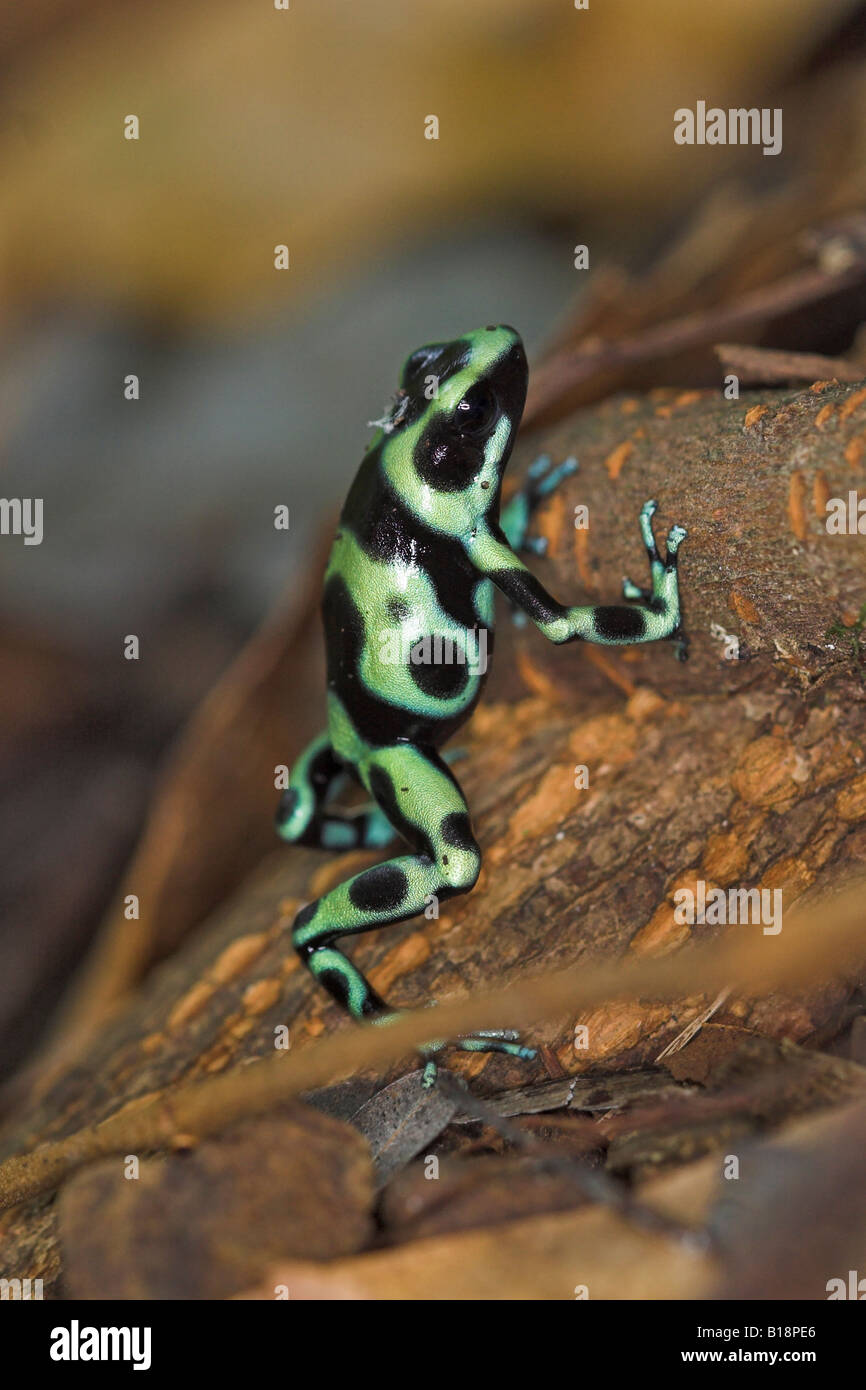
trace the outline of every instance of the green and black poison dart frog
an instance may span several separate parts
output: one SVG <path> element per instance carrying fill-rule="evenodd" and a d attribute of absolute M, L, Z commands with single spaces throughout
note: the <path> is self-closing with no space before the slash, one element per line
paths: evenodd
<path fill-rule="evenodd" d="M 625 580 L 624 597 L 640 605 L 568 606 L 550 596 L 515 552 L 544 547 L 526 534 L 534 509 L 577 465 L 572 459 L 553 470 L 547 457 L 535 462 L 525 485 L 500 513 L 501 485 L 525 403 L 528 369 L 521 337 L 502 324 L 418 349 L 406 360 L 394 404 L 369 444 L 345 502 L 326 572 L 323 613 L 327 653 L 327 728 L 295 763 L 277 813 L 277 831 L 285 841 L 334 849 L 385 846 L 399 835 L 408 851 L 359 873 L 299 911 L 293 926 L 293 944 L 315 978 L 355 1019 L 385 1022 L 396 1017 L 342 950 L 348 937 L 419 915 L 432 902 L 470 891 L 479 876 L 481 858 L 462 791 L 438 749 L 471 714 L 481 694 L 494 626 L 495 587 L 557 644 L 580 640 L 618 646 L 681 636 L 676 554 L 687 531 L 677 524 L 670 529 L 664 559 L 656 548 L 651 519 L 657 504 L 645 503 L 639 525 L 650 563 L 651 587 L 648 592 Z M 528 1059 L 535 1055 L 511 1030 L 462 1036 L 453 1045 L 468 1051 L 497 1051 Z M 372 805 L 351 815 L 327 809 L 347 773 L 372 796 Z M 441 1039 L 423 1048 L 425 1086 L 436 1078 L 435 1056 L 446 1044 Z"/>

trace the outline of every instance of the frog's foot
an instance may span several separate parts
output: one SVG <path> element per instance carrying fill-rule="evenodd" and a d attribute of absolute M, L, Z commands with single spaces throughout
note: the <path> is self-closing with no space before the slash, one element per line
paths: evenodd
<path fill-rule="evenodd" d="M 650 563 L 651 575 L 651 588 L 647 589 L 636 584 L 628 577 L 623 578 L 622 590 L 625 600 L 641 602 L 657 611 L 663 611 L 674 602 L 679 612 L 677 558 L 679 547 L 688 534 L 686 528 L 679 524 L 672 525 L 667 535 L 664 560 L 658 550 L 652 527 L 652 519 L 657 509 L 657 502 L 649 499 L 642 508 L 640 515 L 640 529 Z M 687 660 L 688 640 L 680 622 L 670 635 L 676 641 L 675 654 L 679 660 Z"/>
<path fill-rule="evenodd" d="M 549 454 L 542 454 L 530 465 L 526 481 L 511 498 L 502 511 L 500 523 L 510 546 L 517 551 L 523 549 L 542 556 L 547 550 L 547 538 L 529 535 L 529 524 L 538 506 L 547 497 L 569 476 L 578 469 L 577 459 L 571 456 L 554 468 Z"/>
<path fill-rule="evenodd" d="M 533 1060 L 537 1054 L 536 1048 L 527 1047 L 519 1042 L 519 1033 L 515 1030 L 480 1030 L 474 1033 L 459 1036 L 451 1045 L 458 1050 L 481 1053 L 501 1053 L 516 1057 L 522 1060 Z M 422 1084 L 427 1090 L 435 1084 L 438 1069 L 435 1057 L 449 1045 L 445 1040 L 437 1040 L 422 1046 L 419 1050 L 425 1062 Z"/>

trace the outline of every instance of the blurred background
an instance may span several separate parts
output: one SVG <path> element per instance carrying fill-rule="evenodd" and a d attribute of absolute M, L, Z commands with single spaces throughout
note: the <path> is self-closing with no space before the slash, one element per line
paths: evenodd
<path fill-rule="evenodd" d="M 290 7 L 210 0 L 117 7 L 104 0 L 4 0 L 0 8 L 0 448 L 4 496 L 44 498 L 43 544 L 0 536 L 0 1074 L 12 1071 L 38 1040 L 110 900 L 142 826 L 160 760 L 178 730 L 267 614 L 306 584 L 322 528 L 335 512 L 409 349 L 489 321 L 515 323 L 535 355 L 562 337 L 587 288 L 622 266 L 637 278 L 714 198 L 717 225 L 749 199 L 769 204 L 793 184 L 833 212 L 858 206 L 863 178 L 866 7 L 849 0 L 730 0 L 718 7 L 685 0 L 589 0 L 588 10 L 563 0 L 442 0 L 431 6 L 396 0 L 290 0 Z M 675 109 L 714 105 L 784 108 L 783 153 L 767 158 L 758 147 L 683 147 L 673 143 Z M 125 635 L 140 637 L 140 661 L 123 660 Z M 274 507 L 290 507 L 290 530 L 274 530 Z M 574 246 L 589 246 L 590 271 L 575 270 Z M 289 247 L 290 269 L 275 270 L 274 249 Z M 139 400 L 124 398 L 128 374 L 140 378 Z M 128 116 L 138 117 L 139 139 L 123 138 Z M 439 139 L 424 138 L 435 115 Z"/>

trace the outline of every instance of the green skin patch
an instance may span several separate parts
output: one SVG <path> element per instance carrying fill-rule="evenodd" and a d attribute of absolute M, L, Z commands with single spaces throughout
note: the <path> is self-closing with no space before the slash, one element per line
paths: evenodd
<path fill-rule="evenodd" d="M 416 350 L 405 363 L 394 404 L 367 449 L 342 511 L 326 574 L 323 607 L 328 672 L 327 727 L 295 762 L 277 814 L 277 833 L 286 841 L 330 849 L 383 848 L 399 836 L 407 852 L 360 873 L 300 910 L 293 927 L 293 944 L 318 982 L 356 1018 L 382 1024 L 396 1017 L 342 950 L 345 938 L 418 915 L 432 903 L 470 890 L 477 880 L 481 858 L 462 791 L 438 749 L 470 715 L 483 690 L 494 635 L 494 588 L 556 644 L 578 640 L 618 646 L 678 637 L 683 652 L 676 557 L 686 529 L 672 526 L 662 558 L 652 531 L 653 500 L 641 510 L 640 529 L 651 567 L 648 590 L 624 580 L 625 605 L 563 606 L 545 590 L 516 553 L 544 550 L 527 532 L 535 509 L 578 465 L 571 459 L 554 469 L 546 456 L 531 465 L 527 482 L 501 510 L 501 484 L 523 410 L 528 368 L 521 338 L 512 328 L 497 325 Z M 461 1037 L 454 1045 L 466 1051 L 498 1051 L 526 1058 L 534 1056 L 509 1029 Z M 327 809 L 349 776 L 369 792 L 370 804 L 350 813 Z M 443 1039 L 424 1047 L 426 1085 L 432 1084 Z"/>

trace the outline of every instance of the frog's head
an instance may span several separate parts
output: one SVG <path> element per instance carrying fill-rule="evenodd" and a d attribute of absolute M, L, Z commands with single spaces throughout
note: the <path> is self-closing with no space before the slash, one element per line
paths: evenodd
<path fill-rule="evenodd" d="M 500 325 L 472 331 L 451 342 L 429 344 L 414 351 L 404 365 L 394 408 L 382 422 L 383 459 L 387 473 L 406 499 L 412 500 L 429 521 L 453 531 L 461 518 L 478 516 L 497 508 L 503 472 L 508 461 L 525 402 L 528 373 L 526 356 L 519 334 L 509 326 Z"/>

